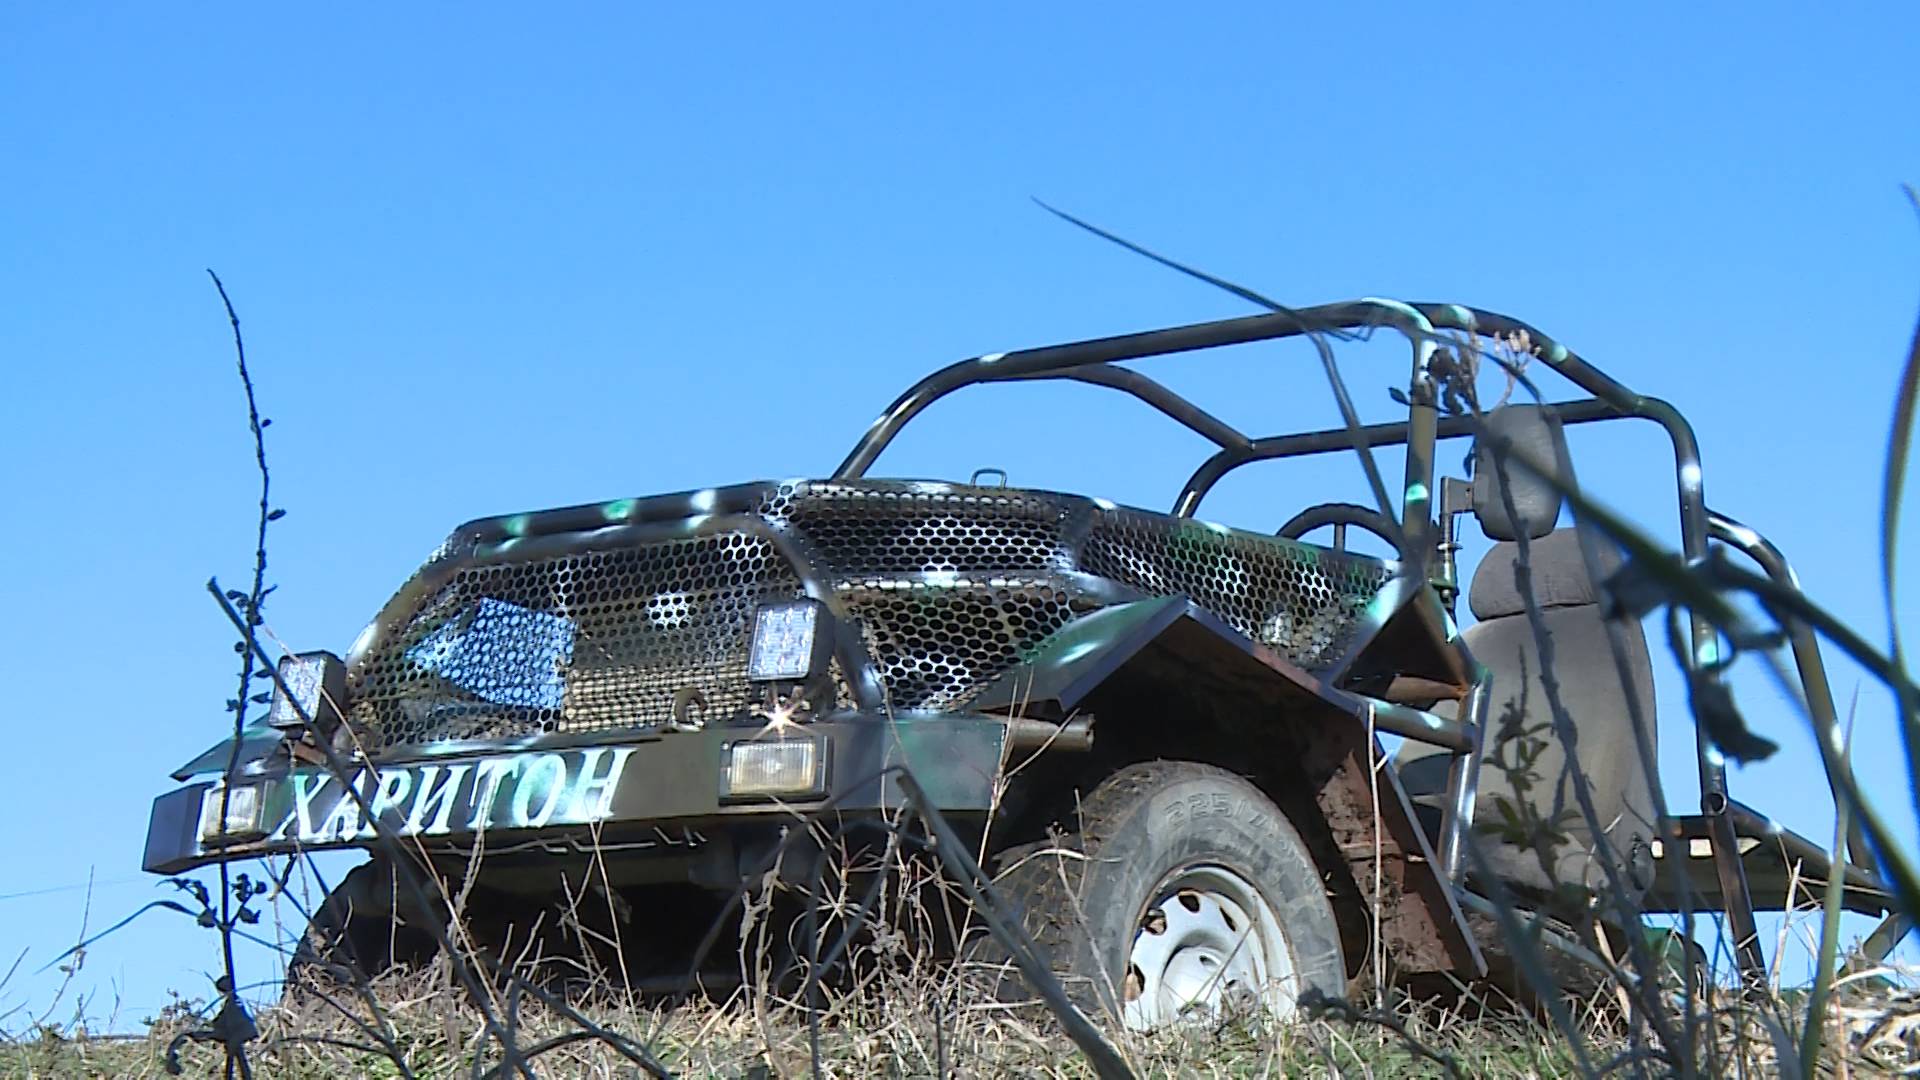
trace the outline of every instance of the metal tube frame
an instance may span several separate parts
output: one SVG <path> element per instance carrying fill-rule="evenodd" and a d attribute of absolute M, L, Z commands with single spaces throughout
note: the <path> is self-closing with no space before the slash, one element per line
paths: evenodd
<path fill-rule="evenodd" d="M 1407 445 L 1407 484 L 1400 513 L 1408 538 L 1404 552 L 1422 569 L 1429 556 L 1423 547 L 1432 530 L 1433 446 L 1439 438 L 1471 433 L 1468 420 L 1438 417 L 1430 363 L 1442 330 L 1525 343 L 1531 353 L 1593 398 L 1556 404 L 1563 423 L 1630 417 L 1652 420 L 1664 428 L 1674 448 L 1683 555 L 1691 562 L 1705 558 L 1712 535 L 1697 442 L 1687 420 L 1666 401 L 1638 395 L 1535 327 L 1507 316 L 1451 304 L 1361 300 L 971 358 L 938 370 L 910 388 L 878 419 L 834 473 L 836 480 L 862 477 L 905 424 L 941 397 L 972 384 L 1037 378 L 1068 378 L 1121 389 L 1216 443 L 1220 450 L 1197 470 L 1173 508 L 1176 516 L 1191 516 L 1208 490 L 1227 472 L 1254 461 L 1382 445 Z M 1224 346 L 1385 326 L 1399 329 L 1414 342 L 1415 356 L 1408 392 L 1409 420 L 1401 423 L 1253 440 L 1157 383 L 1131 372 L 1124 379 L 1097 372 L 1114 363 Z M 1743 977 L 1765 977 L 1751 897 L 1729 813 L 1725 764 L 1702 726 L 1695 724 L 1701 810 L 1709 823 L 1716 870 Z M 1717 652 L 1717 632 L 1701 614 L 1691 613 L 1692 664 L 1705 667 Z M 1470 808 L 1474 781 L 1463 775 L 1450 779 L 1450 815 Z M 1824 670 L 1802 664 L 1802 679 L 1817 677 L 1824 687 Z M 1448 834 L 1462 828 L 1456 819 Z"/>
<path fill-rule="evenodd" d="M 1190 477 L 1170 512 L 1177 517 L 1192 517 L 1208 493 L 1228 473 L 1253 463 L 1333 452 L 1352 448 L 1352 433 L 1342 428 L 1253 439 L 1245 449 L 1222 449 L 1202 463 Z M 1622 413 L 1613 406 L 1593 398 L 1548 403 L 1562 424 L 1577 424 L 1622 417 Z M 1407 423 L 1393 422 L 1363 426 L 1359 431 L 1368 446 L 1396 447 L 1410 441 Z M 1439 418 L 1435 428 L 1435 440 L 1472 435 L 1473 421 L 1466 417 L 1450 416 Z"/>
<path fill-rule="evenodd" d="M 1449 881 L 1462 881 L 1464 872 L 1465 837 L 1473 819 L 1484 746 L 1487 713 L 1490 707 L 1492 684 L 1491 672 L 1477 665 L 1477 674 L 1461 709 L 1473 742 L 1469 752 L 1455 755 L 1449 767 L 1445 812 L 1447 816 L 1438 857 L 1443 873 Z"/>
<path fill-rule="evenodd" d="M 1816 736 L 1837 749 L 1842 745 L 1835 705 L 1817 637 L 1811 627 L 1798 619 L 1782 617 L 1806 700 L 1808 712 L 1816 728 Z M 1798 592 L 1798 578 L 1779 549 L 1757 531 L 1723 514 L 1709 511 L 1709 526 L 1713 537 L 1748 556 L 1777 583 Z M 1872 868 L 1876 865 L 1857 814 L 1850 819 L 1846 841 L 1849 861 L 1859 866 Z M 1828 784 L 1837 797 L 1841 787 L 1853 787 L 1850 766 L 1844 756 L 1830 762 L 1823 754 L 1823 762 L 1828 768 Z M 1844 770 L 1845 776 L 1834 776 L 1834 769 Z"/>

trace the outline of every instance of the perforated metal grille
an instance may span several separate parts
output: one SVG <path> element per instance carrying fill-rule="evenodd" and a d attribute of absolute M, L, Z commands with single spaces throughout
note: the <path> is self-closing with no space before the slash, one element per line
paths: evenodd
<path fill-rule="evenodd" d="M 962 705 L 1095 601 L 1079 591 L 1074 571 L 1105 578 L 1146 595 L 1186 595 L 1250 637 L 1276 647 L 1309 668 L 1331 664 L 1345 648 L 1366 602 L 1388 578 L 1390 567 L 1304 545 L 1043 493 L 916 483 L 863 481 L 781 484 L 753 497 L 753 513 L 791 539 L 845 606 L 897 710 L 936 709 Z M 515 562 L 499 561 L 460 567 L 354 667 L 352 718 L 377 747 L 650 726 L 670 719 L 677 693 L 698 691 L 708 720 L 737 714 L 750 703 L 745 664 L 755 607 L 804 595 L 800 575 L 769 539 L 750 532 L 634 542 Z"/>
<path fill-rule="evenodd" d="M 763 512 L 770 520 L 786 524 L 810 540 L 825 570 L 842 578 L 873 574 L 1037 572 L 1072 568 L 1072 558 L 1065 546 L 1062 525 L 1068 511 L 1061 501 L 1017 492 L 994 492 L 932 484 L 818 484 L 783 485 L 767 498 Z"/>
<path fill-rule="evenodd" d="M 751 535 L 721 534 L 533 561 L 463 568 L 427 602 L 394 640 L 368 657 L 357 670 L 353 717 L 384 746 L 653 725 L 670 719 L 676 693 L 687 688 L 703 695 L 705 716 L 728 715 L 747 704 L 746 659 L 753 611 L 759 604 L 803 596 L 798 576 L 768 540 Z"/>
<path fill-rule="evenodd" d="M 1310 670 L 1329 666 L 1341 656 L 1358 625 L 1365 606 L 1389 578 L 1392 568 L 1376 561 L 1340 555 L 1311 545 L 1235 532 L 1204 523 L 1117 509 L 1102 511 L 1083 554 L 1083 568 L 1090 573 L 1119 581 L 1152 595 L 1185 595 L 1252 639 L 1275 648 Z"/>
<path fill-rule="evenodd" d="M 1037 576 L 1074 568 L 1065 526 L 1071 505 L 1058 497 L 929 483 L 822 483 L 785 484 L 769 494 L 761 513 L 807 539 L 821 568 L 862 628 L 868 651 L 879 669 L 890 705 L 899 709 L 940 709 L 960 704 L 991 683 L 1077 613 L 1075 600 L 1064 584 Z"/>
<path fill-rule="evenodd" d="M 880 669 L 891 703 L 903 708 L 938 709 L 961 704 L 979 692 L 1090 604 L 1076 602 L 1070 591 L 1054 582 L 1000 579 L 981 581 L 964 579 L 935 586 L 869 580 L 845 587 L 842 594 L 869 632 L 869 650 Z"/>

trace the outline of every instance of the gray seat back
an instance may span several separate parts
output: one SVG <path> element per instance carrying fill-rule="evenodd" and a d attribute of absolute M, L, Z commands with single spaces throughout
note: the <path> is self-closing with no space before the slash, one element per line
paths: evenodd
<path fill-rule="evenodd" d="M 1625 879 L 1644 889 L 1657 822 L 1652 790 L 1658 761 L 1643 761 L 1633 722 L 1636 710 L 1654 747 L 1654 692 L 1647 641 L 1639 623 L 1619 623 L 1623 664 L 1616 664 L 1598 590 L 1586 570 L 1575 531 L 1564 528 L 1530 543 L 1529 576 L 1552 652 L 1552 671 L 1543 673 L 1541 650 L 1516 579 L 1520 546 L 1512 541 L 1496 544 L 1478 567 L 1468 597 L 1477 622 L 1463 634 L 1468 648 L 1494 675 L 1475 817 L 1483 842 L 1498 873 L 1509 882 L 1549 893 L 1565 885 L 1594 889 L 1605 882 L 1597 838 L 1576 797 L 1574 769 L 1585 775 L 1600 832 Z M 1559 735 L 1545 688 L 1550 674 L 1574 736 L 1572 747 Z M 1603 546 L 1600 573 L 1610 573 L 1619 556 Z"/>
<path fill-rule="evenodd" d="M 1495 543 L 1475 572 L 1467 600 L 1477 622 L 1462 634 L 1467 648 L 1494 676 L 1474 817 L 1477 839 L 1500 879 L 1540 894 L 1593 890 L 1607 879 L 1599 859 L 1601 835 L 1626 881 L 1646 886 L 1656 822 L 1653 788 L 1658 759 L 1643 761 L 1633 721 L 1637 711 L 1652 747 L 1655 734 L 1651 662 L 1644 633 L 1638 623 L 1620 623 L 1622 662 L 1617 665 L 1596 589 L 1573 529 L 1554 530 L 1563 504 L 1558 489 L 1508 456 L 1509 448 L 1569 476 L 1565 444 L 1554 418 L 1535 406 L 1506 406 L 1486 416 L 1489 437 L 1476 442 L 1474 476 L 1475 516 Z M 1396 757 L 1403 783 L 1431 822 L 1444 803 L 1449 755 L 1438 748 L 1408 742 Z M 1521 536 L 1529 537 L 1528 579 L 1551 645 L 1552 671 L 1542 673 L 1543 651 L 1529 620 L 1518 574 Z M 1573 733 L 1572 745 L 1559 736 L 1546 691 L 1550 674 Z M 1598 833 L 1583 813 L 1573 783 L 1576 768 L 1587 778 Z M 1602 579 L 1618 565 L 1618 552 L 1597 544 Z M 1450 701 L 1434 711 L 1451 716 Z"/>

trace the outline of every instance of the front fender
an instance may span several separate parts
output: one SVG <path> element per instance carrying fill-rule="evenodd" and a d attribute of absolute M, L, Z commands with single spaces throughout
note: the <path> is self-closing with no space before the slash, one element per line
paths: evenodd
<path fill-rule="evenodd" d="M 1209 726 L 1209 733 L 1245 749 L 1231 764 L 1275 795 L 1306 787 L 1331 843 L 1319 852 L 1323 871 L 1342 876 L 1380 909 L 1380 932 L 1399 972 L 1410 974 L 1445 971 L 1478 978 L 1486 967 L 1449 882 L 1438 871 L 1438 861 L 1374 732 L 1384 714 L 1397 707 L 1338 688 L 1230 627 L 1183 596 L 1116 604 L 1073 621 L 1043 643 L 1033 656 L 966 703 L 969 710 L 1059 719 L 1069 715 L 1103 688 L 1114 689 L 1107 702 L 1169 697 L 1188 706 L 1180 723 Z M 1264 751 L 1284 733 L 1302 752 L 1277 763 Z M 1183 732 L 1166 730 L 1154 743 L 1167 756 L 1180 756 Z M 1307 805 L 1305 800 L 1275 799 L 1283 805 Z"/>
<path fill-rule="evenodd" d="M 231 761 L 238 772 L 251 762 L 267 758 L 282 741 L 282 733 L 264 722 L 257 722 L 244 728 L 240 734 L 238 759 L 233 754 L 235 739 L 230 734 L 170 773 L 173 779 L 185 781 L 195 776 L 226 772 Z"/>

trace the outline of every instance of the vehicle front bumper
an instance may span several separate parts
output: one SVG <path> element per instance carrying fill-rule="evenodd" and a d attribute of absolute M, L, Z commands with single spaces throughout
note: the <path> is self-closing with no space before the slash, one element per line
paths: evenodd
<path fill-rule="evenodd" d="M 426 845 L 465 848 L 550 833 L 734 820 L 745 824 L 828 805 L 845 812 L 886 812 L 906 806 L 898 769 L 909 769 L 934 806 L 945 812 L 986 811 L 1004 761 L 1007 723 L 997 717 L 944 714 L 895 718 L 845 713 L 775 731 L 753 726 L 717 726 L 690 732 L 638 732 L 596 741 L 524 740 L 509 744 L 450 744 L 431 755 L 374 765 L 359 762 L 345 779 L 322 768 L 300 767 L 236 779 L 232 787 L 254 786 L 258 827 L 224 836 L 202 827 L 203 809 L 217 817 L 222 796 L 218 779 L 187 784 L 158 797 L 153 804 L 143 864 L 148 872 L 172 875 L 214 862 L 322 849 L 374 846 L 379 835 L 348 790 L 349 781 L 388 830 Z M 722 789 L 728 746 L 751 741 L 817 739 L 820 770 L 815 790 L 787 795 L 730 798 Z"/>

